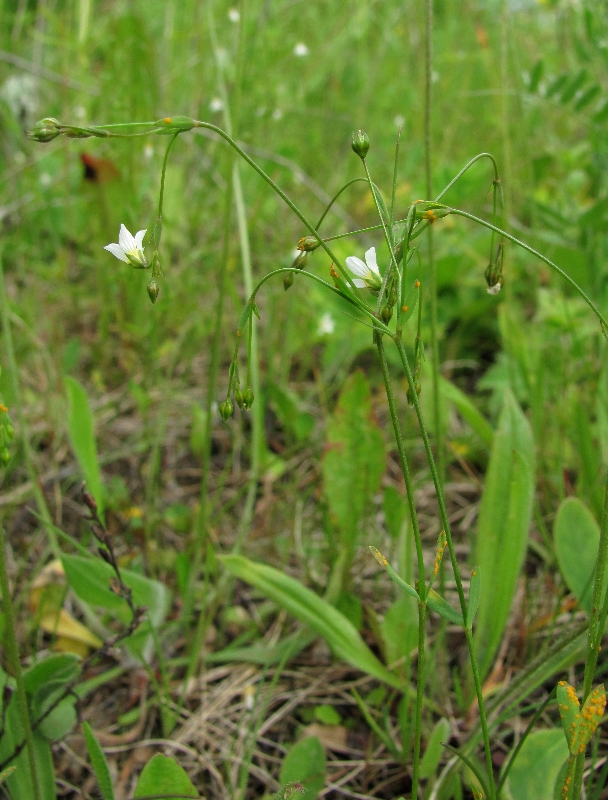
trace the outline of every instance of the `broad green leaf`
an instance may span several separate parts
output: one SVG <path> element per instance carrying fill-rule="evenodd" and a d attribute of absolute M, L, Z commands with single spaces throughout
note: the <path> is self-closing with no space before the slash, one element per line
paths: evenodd
<path fill-rule="evenodd" d="M 49 741 L 55 741 L 62 738 L 70 732 L 76 723 L 76 712 L 75 707 L 76 697 L 71 694 L 62 699 L 43 721 L 37 729 L 40 735 Z M 31 709 L 33 718 L 38 719 L 60 698 L 64 691 L 65 682 L 50 682 L 37 691 L 31 702 Z"/>
<path fill-rule="evenodd" d="M 294 393 L 274 383 L 270 383 L 266 388 L 265 396 L 272 403 L 281 422 L 295 437 L 298 442 L 306 440 L 310 435 L 314 427 L 315 421 L 314 416 L 300 409 L 300 401 Z"/>
<path fill-rule="evenodd" d="M 2 695 L 2 690 L 7 683 L 14 688 L 14 681 L 8 677 L 0 667 L 0 712 L 3 716 L 5 723 L 4 732 L 0 740 L 0 760 L 4 760 L 11 755 L 15 748 L 24 738 L 25 732 L 16 691 L 12 693 L 6 708 L 3 708 Z M 42 800 L 56 800 L 55 779 L 51 747 L 48 741 L 39 732 L 34 731 L 33 735 L 34 743 L 34 757 L 41 793 Z M 21 800 L 35 797 L 28 754 L 25 748 L 11 765 L 18 768 L 10 774 L 5 776 L 5 785 L 12 798 Z"/>
<path fill-rule="evenodd" d="M 228 555 L 220 558 L 228 570 L 238 578 L 256 587 L 279 606 L 283 608 L 324 638 L 336 655 L 362 671 L 396 688 L 404 688 L 396 676 L 387 670 L 366 645 L 352 623 L 336 609 L 309 589 L 300 584 L 297 580 L 270 566 L 253 562 L 242 556 Z"/>
<path fill-rule="evenodd" d="M 69 403 L 67 421 L 70 440 L 80 466 L 89 491 L 96 501 L 99 514 L 103 519 L 103 507 L 102 486 L 94 432 L 94 423 L 87 395 L 83 387 L 74 379 L 66 376 L 64 380 L 68 396 Z"/>
<path fill-rule="evenodd" d="M 156 754 L 145 766 L 139 778 L 134 794 L 134 799 L 151 795 L 166 795 L 171 798 L 171 793 L 178 795 L 184 795 L 198 799 L 199 795 L 191 782 L 186 772 L 174 759 L 161 754 Z"/>
<path fill-rule="evenodd" d="M 568 756 L 568 747 L 561 729 L 550 729 L 531 733 L 526 740 L 520 751 L 505 783 L 504 791 L 508 800 L 553 800 L 555 785 L 562 767 Z"/>
<path fill-rule="evenodd" d="M 593 582 L 598 553 L 600 530 L 596 520 L 586 506 L 577 498 L 571 497 L 564 500 L 559 507 L 554 524 L 554 537 L 557 560 L 561 571 L 568 587 L 588 614 L 591 610 L 593 588 Z M 608 572 L 604 582 L 604 592 L 608 578 Z"/>
<path fill-rule="evenodd" d="M 499 645 L 508 619 L 520 572 L 526 552 L 535 484 L 534 471 L 534 443 L 530 426 L 511 392 L 507 389 L 497 431 L 495 435 L 480 508 L 475 559 L 484 578 L 480 591 L 480 597 L 475 634 L 475 642 L 479 657 L 479 667 L 482 678 L 487 674 Z"/>
<path fill-rule="evenodd" d="M 386 461 L 385 446 L 382 434 L 372 413 L 369 384 L 363 374 L 357 371 L 348 378 L 343 388 L 333 415 L 327 426 L 326 452 L 323 461 L 324 490 L 331 516 L 339 531 L 342 545 L 353 551 L 356 543 L 358 525 L 373 494 L 378 490 Z"/>
<path fill-rule="evenodd" d="M 119 619 L 124 622 L 131 618 L 126 602 L 110 590 L 110 582 L 116 575 L 111 566 L 105 562 L 91 558 L 62 554 L 61 558 L 69 585 L 79 597 L 87 603 L 114 611 Z M 120 569 L 124 583 L 132 589 L 133 602 L 137 606 L 144 606 L 148 610 L 147 615 L 152 624 L 156 627 L 161 624 L 168 610 L 170 602 L 170 592 L 162 583 L 126 569 Z"/>
<path fill-rule="evenodd" d="M 77 677 L 80 671 L 80 659 L 72 654 L 53 654 L 39 661 L 24 671 L 23 677 L 26 693 L 32 695 L 51 681 L 67 683 Z"/>
<path fill-rule="evenodd" d="M 108 765 L 105 755 L 94 734 L 88 722 L 83 722 L 83 731 L 87 749 L 103 800 L 114 800 L 114 794 L 112 782 Z"/>
<path fill-rule="evenodd" d="M 326 762 L 325 751 L 318 737 L 312 736 L 303 739 L 294 745 L 289 751 L 282 764 L 279 779 L 282 786 L 299 783 L 303 788 L 303 793 L 296 795 L 304 800 L 314 800 L 325 784 L 326 768 Z"/>
<path fill-rule="evenodd" d="M 440 762 L 444 750 L 443 743 L 449 740 L 450 734 L 450 726 L 447 719 L 440 719 L 435 726 L 427 743 L 420 765 L 420 778 L 429 778 L 434 774 Z"/>
<path fill-rule="evenodd" d="M 407 513 L 407 506 L 405 500 L 394 486 L 390 485 L 384 489 L 383 504 L 383 509 L 387 531 L 393 539 L 397 539 L 401 532 Z"/>
<path fill-rule="evenodd" d="M 440 380 L 440 389 L 445 399 L 452 403 L 458 412 L 462 417 L 479 437 L 488 447 L 492 446 L 494 438 L 494 431 L 483 415 L 479 411 L 468 396 L 452 383 L 442 378 Z"/>
<path fill-rule="evenodd" d="M 400 660 L 404 660 L 418 646 L 418 614 L 417 603 L 410 595 L 400 596 L 387 611 L 380 626 L 384 647 L 385 658 L 389 666 Z"/>

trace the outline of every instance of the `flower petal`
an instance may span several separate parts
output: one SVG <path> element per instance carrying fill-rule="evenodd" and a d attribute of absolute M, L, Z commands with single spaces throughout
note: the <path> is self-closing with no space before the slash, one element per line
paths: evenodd
<path fill-rule="evenodd" d="M 119 243 L 125 252 L 128 252 L 136 249 L 136 243 L 134 238 L 125 226 L 121 224 L 119 235 Z"/>
<path fill-rule="evenodd" d="M 143 250 L 143 239 L 146 233 L 146 230 L 142 230 L 137 232 L 134 238 L 137 249 L 142 250 Z"/>
<path fill-rule="evenodd" d="M 369 274 L 369 269 L 367 265 L 360 259 L 357 257 L 351 256 L 346 258 L 346 265 L 351 272 L 356 275 L 360 277 L 364 277 Z"/>
<path fill-rule="evenodd" d="M 367 285 L 365 281 L 359 278 L 354 278 L 353 281 L 354 285 L 358 288 L 367 288 Z"/>
<path fill-rule="evenodd" d="M 113 243 L 103 247 L 108 251 L 117 258 L 126 263 L 129 263 L 129 261 L 125 254 L 124 249 L 119 244 Z"/>
<path fill-rule="evenodd" d="M 371 271 L 378 275 L 380 275 L 377 263 L 375 247 L 371 247 L 365 254 L 365 260 L 367 265 Z"/>

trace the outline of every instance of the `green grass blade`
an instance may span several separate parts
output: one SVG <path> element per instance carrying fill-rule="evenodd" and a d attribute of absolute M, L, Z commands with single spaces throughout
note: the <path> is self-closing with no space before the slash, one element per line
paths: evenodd
<path fill-rule="evenodd" d="M 81 468 L 88 490 L 94 498 L 97 504 L 99 513 L 102 517 L 103 511 L 102 486 L 94 432 L 94 423 L 87 395 L 83 387 L 74 379 L 67 376 L 64 380 L 68 396 L 69 406 L 67 422 L 71 443 Z"/>
<path fill-rule="evenodd" d="M 83 731 L 86 745 L 103 800 L 114 800 L 114 794 L 112 782 L 109 769 L 105 755 L 94 734 L 88 722 L 83 722 Z"/>
<path fill-rule="evenodd" d="M 493 444 L 479 516 L 476 559 L 484 579 L 480 589 L 480 597 L 475 634 L 475 641 L 479 654 L 479 666 L 482 677 L 487 674 L 499 645 L 508 619 L 520 570 L 526 553 L 534 490 L 534 443 L 530 426 L 512 394 L 507 392 Z"/>
<path fill-rule="evenodd" d="M 254 586 L 277 604 L 323 637 L 336 655 L 362 671 L 395 688 L 404 689 L 401 681 L 380 662 L 363 641 L 357 630 L 347 618 L 336 609 L 309 589 L 301 585 L 297 580 L 270 566 L 253 562 L 242 556 L 229 556 L 221 556 L 222 563 L 236 577 Z"/>

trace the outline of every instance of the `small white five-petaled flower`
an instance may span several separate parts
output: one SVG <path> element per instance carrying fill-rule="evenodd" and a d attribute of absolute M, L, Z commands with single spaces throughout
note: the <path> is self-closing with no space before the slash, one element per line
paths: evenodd
<path fill-rule="evenodd" d="M 371 247 L 365 254 L 365 262 L 354 256 L 350 256 L 346 258 L 346 265 L 351 272 L 358 277 L 353 279 L 353 282 L 357 288 L 368 288 L 374 290 L 380 289 L 382 281 L 380 273 L 377 264 L 375 247 Z"/>
<path fill-rule="evenodd" d="M 147 264 L 143 250 L 143 239 L 147 230 L 139 230 L 134 237 L 123 224 L 121 224 L 119 235 L 119 244 L 111 243 L 103 248 L 122 261 L 138 268 L 146 268 Z"/>

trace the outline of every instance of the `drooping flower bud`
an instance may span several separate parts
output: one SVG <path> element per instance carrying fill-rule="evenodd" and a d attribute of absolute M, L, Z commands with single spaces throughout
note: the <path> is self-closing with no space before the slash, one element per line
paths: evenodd
<path fill-rule="evenodd" d="M 45 118 L 36 123 L 36 124 L 32 130 L 28 131 L 28 137 L 40 143 L 48 143 L 60 135 L 61 129 L 61 124 L 56 118 Z"/>
<path fill-rule="evenodd" d="M 227 421 L 232 415 L 234 410 L 232 402 L 230 398 L 226 398 L 226 400 L 220 404 L 219 409 L 220 415 L 223 421 Z"/>
<path fill-rule="evenodd" d="M 160 287 L 157 281 L 153 277 L 147 285 L 147 291 L 150 298 L 152 304 L 155 304 L 158 296 Z"/>
<path fill-rule="evenodd" d="M 312 235 L 307 236 L 303 237 L 299 240 L 297 247 L 298 250 L 306 252 L 312 252 L 320 246 L 320 242 Z"/>
<path fill-rule="evenodd" d="M 240 387 L 235 391 L 235 399 L 238 406 L 241 411 L 244 407 L 244 394 Z"/>
<path fill-rule="evenodd" d="M 284 290 L 287 291 L 293 285 L 294 281 L 294 274 L 295 273 L 291 272 L 287 274 L 285 274 L 283 281 L 284 286 Z"/>
<path fill-rule="evenodd" d="M 370 143 L 368 135 L 362 130 L 360 130 L 353 132 L 352 141 L 352 150 L 363 160 L 369 151 Z"/>
<path fill-rule="evenodd" d="M 253 404 L 254 398 L 254 393 L 251 387 L 247 387 L 245 390 L 243 395 L 244 399 L 244 409 L 249 410 Z"/>

